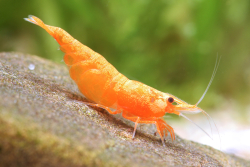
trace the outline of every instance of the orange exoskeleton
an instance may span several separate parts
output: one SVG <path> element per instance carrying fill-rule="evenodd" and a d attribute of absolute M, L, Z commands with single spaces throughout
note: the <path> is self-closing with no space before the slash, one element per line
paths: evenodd
<path fill-rule="evenodd" d="M 208 116 L 208 114 L 197 106 L 206 93 L 213 79 L 218 67 L 219 61 L 216 62 L 215 68 L 212 77 L 206 90 L 197 104 L 191 105 L 179 99 L 172 95 L 157 90 L 138 81 L 130 80 L 125 76 L 117 71 L 115 67 L 110 64 L 104 57 L 90 49 L 90 48 L 82 44 L 62 29 L 57 27 L 46 25 L 38 18 L 34 16 L 29 16 L 29 18 L 25 18 L 25 20 L 35 24 L 46 30 L 59 44 L 61 50 L 65 53 L 64 60 L 69 69 L 70 76 L 75 82 L 77 84 L 80 91 L 84 96 L 96 103 L 87 103 L 87 104 L 100 107 L 106 109 L 111 114 L 115 114 L 122 113 L 123 117 L 131 121 L 135 122 L 133 137 L 135 136 L 136 128 L 138 123 L 155 124 L 164 146 L 164 136 L 167 136 L 168 132 L 170 133 L 172 140 L 174 140 L 175 136 L 173 128 L 164 121 L 163 116 L 167 113 L 179 115 L 184 117 L 189 120 L 187 117 L 182 114 L 183 112 L 192 113 L 202 112 Z M 174 106 L 173 102 L 177 103 Z"/>

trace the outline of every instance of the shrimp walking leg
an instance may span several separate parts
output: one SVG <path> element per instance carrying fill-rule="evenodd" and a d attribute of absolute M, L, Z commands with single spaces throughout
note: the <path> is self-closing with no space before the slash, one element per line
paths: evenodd
<path fill-rule="evenodd" d="M 140 117 L 138 117 L 135 123 L 135 125 L 132 138 L 136 137 L 135 136 L 136 129 L 139 121 L 140 121 Z"/>
<path fill-rule="evenodd" d="M 148 118 L 144 120 L 142 119 L 139 123 L 155 124 L 157 128 L 157 130 L 161 138 L 163 145 L 165 146 L 164 140 L 164 136 L 167 136 L 167 132 L 169 131 L 171 136 L 172 141 L 175 140 L 175 136 L 173 128 L 166 123 L 165 121 L 160 118 L 154 118 L 148 119 Z"/>
<path fill-rule="evenodd" d="M 136 123 L 135 124 L 135 125 L 132 138 L 134 138 L 136 131 L 137 126 L 140 120 L 140 117 L 136 116 L 132 116 L 134 115 L 127 113 L 129 112 L 124 111 L 122 114 L 123 117 Z"/>
<path fill-rule="evenodd" d="M 161 138 L 163 144 L 164 146 L 164 138 L 165 134 L 167 137 L 167 133 L 169 130 L 171 137 L 171 139 L 174 140 L 175 138 L 174 131 L 172 127 L 168 125 L 165 121 L 160 118 L 154 118 L 156 117 L 150 118 L 143 118 L 136 116 L 133 115 L 125 111 L 122 114 L 123 117 L 131 121 L 135 122 L 135 126 L 134 131 L 135 134 L 137 124 L 140 123 L 151 124 L 155 124 L 157 128 L 157 130 Z M 133 136 L 134 138 L 134 133 Z"/>
<path fill-rule="evenodd" d="M 175 140 L 175 136 L 173 128 L 169 125 L 163 120 L 160 118 L 158 118 L 157 121 L 158 125 L 159 124 L 161 131 L 161 133 L 167 136 L 167 131 L 169 131 L 171 136 L 171 139 L 174 140 Z"/>

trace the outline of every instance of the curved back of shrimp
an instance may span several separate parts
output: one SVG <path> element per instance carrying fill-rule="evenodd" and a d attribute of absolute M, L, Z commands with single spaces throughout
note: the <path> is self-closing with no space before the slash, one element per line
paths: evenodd
<path fill-rule="evenodd" d="M 64 30 L 58 27 L 51 26 L 44 24 L 44 22 L 35 16 L 31 15 L 29 15 L 29 18 L 23 18 L 27 21 L 37 25 L 41 27 L 47 31 L 50 35 L 54 37 L 55 40 L 59 43 L 60 47 L 60 49 L 65 53 L 64 59 L 65 63 L 69 66 L 83 60 L 89 59 L 95 52 L 88 47 L 82 44 L 74 38 Z"/>
<path fill-rule="evenodd" d="M 41 27 L 47 31 L 51 36 L 53 36 L 60 46 L 60 49 L 65 53 L 64 60 L 67 65 L 68 65 L 71 78 L 75 81 L 78 86 L 79 90 L 83 93 L 85 97 L 100 104 L 107 106 L 107 107 L 116 105 L 117 97 L 117 87 L 128 79 L 124 75 L 120 74 L 105 58 L 88 47 L 82 44 L 61 28 L 47 25 L 43 23 L 43 21 L 38 18 L 34 16 L 30 15 L 29 18 L 25 18 L 25 20 L 37 25 Z"/>

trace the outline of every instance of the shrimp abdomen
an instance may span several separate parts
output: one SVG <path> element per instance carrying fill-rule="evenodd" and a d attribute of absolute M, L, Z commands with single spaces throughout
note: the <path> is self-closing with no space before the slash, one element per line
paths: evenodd
<path fill-rule="evenodd" d="M 41 27 L 47 31 L 50 35 L 54 37 L 54 39 L 58 42 L 60 46 L 60 50 L 62 50 L 65 54 L 64 59 L 65 63 L 69 66 L 83 60 L 85 60 L 89 58 L 95 53 L 93 50 L 86 46 L 82 44 L 74 38 L 64 30 L 58 27 L 51 26 L 44 24 L 44 22 L 38 18 L 32 15 L 29 15 L 29 18 L 25 18 L 25 20 L 37 25 Z"/>
<path fill-rule="evenodd" d="M 128 80 L 125 76 L 121 74 L 109 63 L 104 59 L 100 58 L 100 59 L 91 60 L 91 59 L 84 61 L 79 62 L 73 65 L 70 69 L 70 74 L 71 78 L 75 81 L 78 86 L 79 90 L 89 99 L 96 102 L 97 103 L 107 106 L 108 107 L 115 106 L 117 105 L 113 105 L 117 102 L 117 97 L 119 89 L 122 83 L 123 83 Z"/>

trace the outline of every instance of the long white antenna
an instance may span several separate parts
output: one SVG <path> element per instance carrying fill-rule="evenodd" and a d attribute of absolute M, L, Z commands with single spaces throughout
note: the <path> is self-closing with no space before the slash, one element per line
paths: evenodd
<path fill-rule="evenodd" d="M 204 130 L 198 125 L 187 117 L 181 113 L 179 115 L 183 117 L 188 120 L 194 124 L 199 128 L 213 140 L 213 138 Z"/>
<path fill-rule="evenodd" d="M 206 89 L 201 97 L 195 105 L 196 106 L 202 101 L 210 86 L 214 78 L 218 68 L 220 62 L 221 56 L 219 57 L 217 53 L 217 56 L 215 66 L 210 80 L 208 85 Z M 206 112 L 202 110 L 202 113 L 209 119 L 207 120 L 211 119 L 213 123 L 214 124 L 219 136 L 220 142 L 220 148 L 221 146 L 221 140 L 220 136 L 219 131 L 214 121 Z M 200 128 L 203 131 L 207 134 L 204 130 Z M 210 122 L 209 120 L 210 128 L 211 126 Z M 184 116 L 187 120 L 188 118 Z M 211 131 L 212 133 L 212 129 L 211 127 Z M 209 137 L 211 138 L 210 135 Z"/>
<path fill-rule="evenodd" d="M 199 100 L 195 105 L 196 106 L 202 101 L 208 90 L 214 78 L 218 68 L 220 61 L 220 59 L 222 58 L 217 55 L 215 66 L 213 71 L 212 76 L 208 85 L 205 91 Z"/>
<path fill-rule="evenodd" d="M 209 117 L 211 116 L 204 111 L 201 112 L 206 116 L 207 116 L 208 120 L 210 118 L 212 121 L 218 133 L 219 138 L 220 142 L 220 150 L 221 148 L 221 139 L 218 127 L 217 126 L 212 118 L 213 117 Z M 209 123 L 211 127 L 210 120 L 209 122 Z M 212 127 L 211 130 L 212 132 Z"/>

